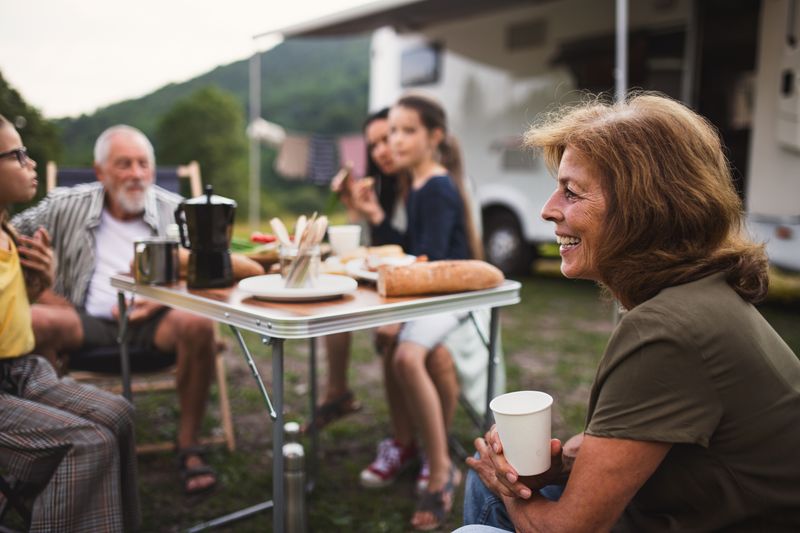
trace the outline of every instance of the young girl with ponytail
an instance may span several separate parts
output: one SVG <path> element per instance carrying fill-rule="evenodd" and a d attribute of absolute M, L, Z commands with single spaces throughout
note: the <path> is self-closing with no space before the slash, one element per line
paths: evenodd
<path fill-rule="evenodd" d="M 457 379 L 445 384 L 431 378 L 431 354 L 445 346 L 445 340 L 461 323 L 466 315 L 448 313 L 384 328 L 378 333 L 378 340 L 389 338 L 397 342 L 384 342 L 385 376 L 394 440 L 381 442 L 376 460 L 361 473 L 361 483 L 368 486 L 380 486 L 416 456 L 415 431 L 421 434 L 425 460 L 421 477 L 418 481 L 419 499 L 410 524 L 419 531 L 439 528 L 452 507 L 455 490 L 462 475 L 448 454 L 447 430 L 455 409 L 459 388 Z M 400 244 L 408 254 L 427 256 L 429 260 L 482 258 L 479 233 L 473 218 L 458 145 L 448 134 L 445 113 L 439 104 L 427 98 L 415 95 L 402 97 L 391 109 L 389 115 L 389 141 L 396 166 L 407 177 L 406 198 L 407 228 L 402 232 L 391 226 L 372 189 L 365 186 L 355 194 L 355 207 L 360 210 L 374 227 L 374 233 L 383 242 Z"/>

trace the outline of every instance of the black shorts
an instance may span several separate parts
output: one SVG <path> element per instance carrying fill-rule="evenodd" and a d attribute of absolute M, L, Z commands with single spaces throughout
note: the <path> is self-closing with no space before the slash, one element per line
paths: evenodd
<path fill-rule="evenodd" d="M 70 369 L 119 373 L 118 340 L 119 328 L 118 321 L 91 316 L 84 311 L 78 311 L 84 334 L 84 340 L 80 349 L 70 355 L 69 365 Z M 155 332 L 169 309 L 163 308 L 154 313 L 150 318 L 134 323 L 129 323 L 127 333 L 131 367 L 133 372 L 157 370 L 175 363 L 175 354 L 159 352 L 154 343 Z"/>

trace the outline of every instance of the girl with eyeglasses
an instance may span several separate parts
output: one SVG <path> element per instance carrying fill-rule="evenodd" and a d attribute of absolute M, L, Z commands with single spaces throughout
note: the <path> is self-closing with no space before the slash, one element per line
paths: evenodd
<path fill-rule="evenodd" d="M 122 397 L 69 380 L 61 381 L 48 361 L 30 353 L 35 346 L 29 305 L 53 280 L 54 261 L 47 234 L 42 228 L 31 237 L 18 236 L 8 223 L 7 209 L 12 203 L 32 200 L 37 188 L 36 163 L 28 158 L 20 136 L 11 123 L 0 115 L 0 470 L 6 478 L 25 485 L 35 496 L 29 531 L 118 531 L 139 529 L 139 518 L 132 406 Z"/>
<path fill-rule="evenodd" d="M 15 156 L 20 166 L 25 169 L 29 162 L 32 162 L 34 167 L 35 167 L 35 162 L 32 161 L 27 154 L 27 148 L 23 146 L 0 153 L 0 158 Z"/>

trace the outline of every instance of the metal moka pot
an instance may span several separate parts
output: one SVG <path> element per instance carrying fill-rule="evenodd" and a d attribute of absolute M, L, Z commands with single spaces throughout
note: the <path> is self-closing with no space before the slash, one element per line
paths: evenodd
<path fill-rule="evenodd" d="M 206 185 L 204 194 L 181 203 L 175 211 L 175 218 L 178 225 L 181 244 L 190 251 L 187 273 L 187 286 L 191 288 L 214 288 L 231 286 L 234 282 L 229 248 L 231 240 L 236 204 L 234 200 L 215 195 L 211 185 Z"/>

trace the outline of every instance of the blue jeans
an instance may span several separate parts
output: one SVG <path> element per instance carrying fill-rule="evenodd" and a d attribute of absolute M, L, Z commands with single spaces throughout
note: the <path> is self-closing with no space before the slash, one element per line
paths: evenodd
<path fill-rule="evenodd" d="M 463 514 L 465 527 L 458 529 L 458 533 L 492 533 L 502 531 L 511 531 L 515 530 L 502 500 L 491 492 L 483 483 L 474 471 L 470 470 L 467 476 Z M 557 501 L 563 492 L 565 486 L 559 485 L 549 485 L 539 491 L 540 495 L 551 501 Z"/>

